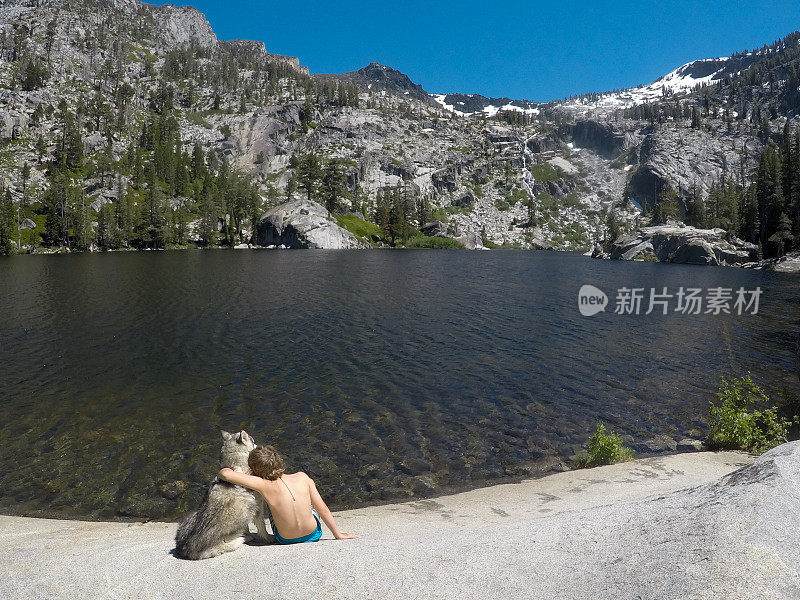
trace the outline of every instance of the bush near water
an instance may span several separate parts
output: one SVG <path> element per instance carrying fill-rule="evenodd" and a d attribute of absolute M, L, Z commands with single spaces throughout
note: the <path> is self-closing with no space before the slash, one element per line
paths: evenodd
<path fill-rule="evenodd" d="M 754 383 L 749 375 L 743 377 L 730 379 L 723 378 L 718 393 L 718 403 L 711 403 L 711 427 L 708 440 L 710 448 L 743 450 L 757 454 L 762 454 L 768 450 L 788 441 L 790 429 L 799 422 L 797 414 L 787 415 L 786 412 L 794 412 L 787 407 L 783 409 L 774 405 L 765 391 Z"/>
<path fill-rule="evenodd" d="M 635 455 L 633 450 L 623 445 L 621 438 L 617 433 L 607 432 L 604 423 L 598 423 L 596 430 L 589 439 L 586 453 L 581 454 L 576 457 L 573 464 L 573 468 L 586 468 L 612 464 L 632 460 Z"/>

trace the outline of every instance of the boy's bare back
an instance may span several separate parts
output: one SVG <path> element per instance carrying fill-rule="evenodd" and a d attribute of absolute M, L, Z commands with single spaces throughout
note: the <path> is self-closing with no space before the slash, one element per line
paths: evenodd
<path fill-rule="evenodd" d="M 281 537 L 286 539 L 299 538 L 312 533 L 318 526 L 311 510 L 312 506 L 336 539 L 354 539 L 355 535 L 340 531 L 331 512 L 319 493 L 313 480 L 303 472 L 284 474 L 273 480 L 237 472 L 230 469 L 223 469 L 218 473 L 221 478 L 236 484 L 258 491 L 269 505 L 275 525 Z"/>

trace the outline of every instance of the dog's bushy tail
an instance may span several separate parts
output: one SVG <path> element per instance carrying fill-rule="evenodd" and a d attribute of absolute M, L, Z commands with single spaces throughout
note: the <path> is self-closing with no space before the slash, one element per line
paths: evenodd
<path fill-rule="evenodd" d="M 175 549 L 177 555 L 182 558 L 195 560 L 199 559 L 202 549 L 197 547 L 197 541 L 198 510 L 195 510 L 184 518 L 179 524 L 176 534 L 175 541 L 176 546 Z"/>
<path fill-rule="evenodd" d="M 197 509 L 185 517 L 180 523 L 177 530 L 175 539 L 176 545 L 175 552 L 178 557 L 193 560 L 199 560 L 213 557 L 240 547 L 244 541 L 243 533 L 247 530 L 247 525 L 235 520 L 231 522 L 220 506 L 219 494 L 221 485 L 227 487 L 216 480 L 208 489 L 205 496 Z M 217 495 L 216 499 L 211 497 Z"/>

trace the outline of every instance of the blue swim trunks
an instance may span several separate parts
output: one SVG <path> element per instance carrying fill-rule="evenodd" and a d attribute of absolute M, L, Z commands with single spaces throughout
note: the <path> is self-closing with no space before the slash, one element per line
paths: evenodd
<path fill-rule="evenodd" d="M 275 525 L 270 511 L 267 509 L 269 519 L 274 536 L 280 544 L 292 544 L 318 541 L 321 537 L 322 533 L 320 519 L 315 509 L 312 506 L 311 510 L 317 524 L 316 529 L 308 535 L 292 539 L 285 539 L 280 536 Z"/>

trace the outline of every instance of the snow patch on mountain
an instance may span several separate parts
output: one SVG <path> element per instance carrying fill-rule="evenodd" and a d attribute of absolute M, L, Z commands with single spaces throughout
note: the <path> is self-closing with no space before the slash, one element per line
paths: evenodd
<path fill-rule="evenodd" d="M 585 96 L 565 102 L 562 106 L 581 114 L 591 111 L 605 111 L 619 109 L 656 101 L 675 95 L 688 93 L 699 87 L 712 85 L 731 72 L 726 66 L 731 57 L 722 57 L 697 60 L 683 65 L 648 85 L 617 91 Z"/>
<path fill-rule="evenodd" d="M 596 111 L 606 112 L 645 103 L 654 102 L 673 95 L 689 93 L 698 87 L 714 84 L 725 76 L 737 72 L 739 68 L 731 69 L 730 57 L 697 60 L 687 63 L 649 84 L 619 91 L 590 94 L 563 102 L 562 107 L 580 114 Z M 533 116 L 537 115 L 541 112 L 536 103 L 500 98 L 487 98 L 478 94 L 441 94 L 431 94 L 432 99 L 445 109 L 459 116 L 494 116 L 501 111 L 517 111 Z M 735 61 L 739 67 L 742 59 Z"/>
<path fill-rule="evenodd" d="M 444 108 L 449 111 L 454 113 L 459 116 L 466 116 L 471 113 L 464 112 L 457 109 L 454 104 L 448 104 L 446 101 L 448 94 L 431 94 L 431 97 L 439 104 Z"/>
<path fill-rule="evenodd" d="M 492 117 L 502 111 L 514 111 L 533 116 L 538 115 L 540 111 L 536 104 L 525 100 L 520 101 L 507 98 L 488 98 L 478 94 L 431 94 L 431 98 L 443 108 L 460 116 L 483 116 Z"/>

